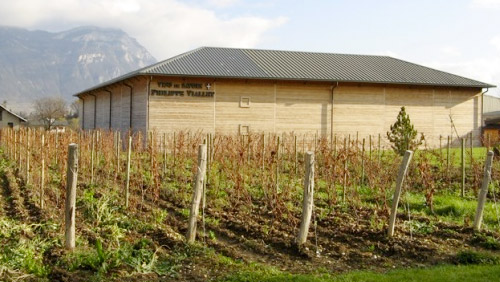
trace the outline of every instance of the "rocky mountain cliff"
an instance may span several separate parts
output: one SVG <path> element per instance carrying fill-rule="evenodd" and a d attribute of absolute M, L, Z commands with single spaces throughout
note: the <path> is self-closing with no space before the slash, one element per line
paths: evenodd
<path fill-rule="evenodd" d="M 72 94 L 113 78 L 156 62 L 155 58 L 142 46 L 135 40 L 119 29 L 107 29 L 95 27 L 81 27 L 57 33 L 42 31 L 31 31 L 24 29 L 0 26 L 0 102 L 6 100 L 9 107 L 14 110 L 27 112 L 34 99 L 46 96 L 61 96 L 69 102 L 73 100 Z"/>

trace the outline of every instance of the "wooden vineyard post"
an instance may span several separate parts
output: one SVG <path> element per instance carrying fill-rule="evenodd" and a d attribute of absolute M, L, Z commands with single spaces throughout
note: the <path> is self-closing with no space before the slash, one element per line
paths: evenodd
<path fill-rule="evenodd" d="M 301 245 L 306 242 L 313 210 L 314 200 L 313 202 L 314 196 L 314 152 L 307 152 L 305 156 L 305 167 L 304 190 L 302 210 L 302 215 L 300 227 L 299 232 L 297 238 L 297 245 Z"/>
<path fill-rule="evenodd" d="M 297 136 L 294 136 L 294 163 L 295 163 L 294 167 L 295 171 L 295 175 L 297 175 L 298 171 L 298 163 L 297 146 Z"/>
<path fill-rule="evenodd" d="M 13 159 L 16 163 L 17 161 L 17 135 L 18 131 L 14 129 L 13 128 L 14 143 L 13 143 L 14 145 L 13 150 L 14 148 L 13 153 Z"/>
<path fill-rule="evenodd" d="M 491 166 L 493 162 L 493 152 L 489 151 L 486 157 L 486 161 L 484 165 L 484 171 L 483 182 L 481 186 L 481 190 L 479 192 L 479 196 L 477 200 L 477 204 L 476 215 L 474 219 L 474 230 L 477 231 L 481 230 L 481 223 L 483 220 L 483 214 L 484 206 L 486 202 L 486 196 L 488 193 L 488 187 L 490 183 L 491 177 Z"/>
<path fill-rule="evenodd" d="M 360 188 L 364 185 L 365 171 L 365 138 L 363 138 L 362 141 L 362 151 L 361 158 L 362 168 L 360 184 Z"/>
<path fill-rule="evenodd" d="M 470 166 L 472 169 L 473 159 L 473 134 L 474 133 L 470 132 Z"/>
<path fill-rule="evenodd" d="M 167 165 L 167 137 L 166 133 L 163 133 L 163 175 L 166 175 Z"/>
<path fill-rule="evenodd" d="M 278 195 L 279 187 L 279 180 L 280 166 L 279 168 L 280 160 L 280 136 L 277 136 L 277 141 L 276 158 L 276 178 L 275 189 L 276 195 Z M 316 140 L 315 141 L 316 143 Z"/>
<path fill-rule="evenodd" d="M 94 182 L 94 164 L 95 146 L 95 132 L 92 132 L 91 141 L 91 184 L 95 183 Z"/>
<path fill-rule="evenodd" d="M 76 193 L 77 182 L 78 172 L 78 145 L 74 143 L 69 145 L 68 151 L 67 174 L 66 194 L 65 211 L 65 245 L 66 249 L 73 249 L 75 246 L 75 215 Z"/>
<path fill-rule="evenodd" d="M 132 136 L 129 136 L 128 148 L 127 159 L 127 165 L 126 180 L 125 199 L 125 208 L 128 208 L 129 202 L 129 198 L 130 178 L 130 174 L 131 158 L 132 140 Z"/>
<path fill-rule="evenodd" d="M 199 211 L 199 207 L 201 199 L 203 192 L 203 186 L 205 175 L 206 169 L 207 153 L 207 149 L 206 144 L 200 144 L 198 152 L 198 167 L 196 176 L 193 196 L 191 206 L 190 212 L 188 229 L 186 237 L 188 243 L 194 243 L 196 236 L 196 231 L 197 219 Z"/>
<path fill-rule="evenodd" d="M 449 173 L 450 165 L 450 136 L 447 136 L 447 173 Z"/>
<path fill-rule="evenodd" d="M 439 138 L 439 147 L 441 161 L 443 159 L 443 155 L 442 144 L 442 135 L 440 135 Z"/>
<path fill-rule="evenodd" d="M 264 171 L 265 165 L 265 145 L 266 147 L 265 139 L 265 135 L 263 132 L 262 137 L 262 171 Z"/>
<path fill-rule="evenodd" d="M 175 181 L 176 173 L 176 134 L 174 131 L 173 136 L 173 161 L 172 174 Z"/>
<path fill-rule="evenodd" d="M 491 179 L 491 170 L 494 153 L 490 150 L 487 154 L 487 158 L 485 163 L 485 167 L 483 179 L 481 189 L 478 198 L 478 203 L 475 216 L 474 224 L 473 226 L 475 231 L 480 231 L 483 216 L 483 212 L 485 204 L 488 191 L 489 183 Z"/>
<path fill-rule="evenodd" d="M 30 182 L 30 130 L 28 127 L 27 131 L 26 142 L 27 140 L 26 157 L 26 184 L 28 185 Z"/>
<path fill-rule="evenodd" d="M 461 196 L 464 197 L 465 197 L 465 139 L 463 138 L 461 138 L 461 181 Z"/>
<path fill-rule="evenodd" d="M 55 135 L 54 147 L 55 149 L 55 164 L 58 165 L 58 132 L 56 128 Z"/>
<path fill-rule="evenodd" d="M 116 175 L 118 176 L 120 172 L 120 151 L 122 143 L 120 131 L 117 131 L 116 140 Z"/>
<path fill-rule="evenodd" d="M 378 163 L 380 166 L 381 160 L 381 135 L 379 132 L 378 137 L 378 153 L 377 151 L 378 157 Z"/>
<path fill-rule="evenodd" d="M 44 192 L 45 172 L 45 165 L 44 150 L 44 146 L 45 140 L 44 133 L 42 133 L 41 138 L 41 170 L 40 189 L 40 201 L 39 206 L 40 204 L 40 209 L 43 209 L 44 207 Z"/>
<path fill-rule="evenodd" d="M 250 139 L 250 135 L 245 136 L 247 137 L 247 143 L 247 164 L 249 164 L 251 160 L 251 157 L 252 153 L 250 144 L 251 140 Z"/>
<path fill-rule="evenodd" d="M 408 150 L 405 153 L 397 178 L 396 187 L 393 199 L 388 229 L 388 237 L 392 237 L 394 234 L 394 230 L 397 211 L 399 201 L 401 194 L 401 192 L 404 181 L 413 153 L 412 151 Z"/>
<path fill-rule="evenodd" d="M 372 156 L 372 135 L 369 135 L 369 159 L 371 162 Z"/>
<path fill-rule="evenodd" d="M 336 158 L 337 154 L 337 135 L 335 133 L 334 139 L 334 143 L 333 154 Z"/>
<path fill-rule="evenodd" d="M 345 154 L 344 164 L 344 168 L 343 187 L 343 195 L 342 200 L 345 204 L 346 199 L 347 181 L 347 176 L 348 162 L 348 158 L 347 143 L 345 137 L 344 140 L 344 149 L 343 147 Z"/>

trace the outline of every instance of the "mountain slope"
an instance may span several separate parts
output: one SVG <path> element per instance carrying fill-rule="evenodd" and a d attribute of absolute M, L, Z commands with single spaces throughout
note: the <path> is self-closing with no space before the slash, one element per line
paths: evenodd
<path fill-rule="evenodd" d="M 52 33 L 44 31 L 29 31 L 24 29 L 8 27 L 0 27 L 0 101 L 7 100 L 9 107 L 26 110 L 34 99 L 46 96 L 61 96 L 69 101 L 73 99 L 71 95 L 84 89 L 142 67 L 155 63 L 156 61 L 149 52 L 134 39 L 121 30 L 92 27 L 81 27 L 57 33 Z"/>

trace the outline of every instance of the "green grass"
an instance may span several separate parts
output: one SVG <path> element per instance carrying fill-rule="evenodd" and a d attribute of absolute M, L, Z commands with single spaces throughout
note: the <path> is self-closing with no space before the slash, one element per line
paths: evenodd
<path fill-rule="evenodd" d="M 433 149 L 435 155 L 431 159 L 433 165 L 446 165 L 447 157 L 447 151 L 446 144 L 444 144 L 444 147 L 440 149 Z M 451 161 L 450 165 L 454 167 L 459 167 L 461 163 L 461 147 L 454 147 L 450 149 L 450 161 Z M 472 154 L 474 161 L 480 160 L 482 162 L 486 157 L 487 151 L 487 147 L 473 147 Z M 470 147 L 466 146 L 465 155 L 465 162 L 467 166 L 470 165 Z M 416 150 L 416 157 L 420 153 L 425 152 L 424 150 Z M 442 161 L 440 159 L 442 155 Z"/>
<path fill-rule="evenodd" d="M 403 269 L 392 270 L 386 273 L 380 273 L 365 271 L 359 271 L 335 276 L 327 274 L 314 275 L 296 274 L 285 273 L 274 270 L 266 270 L 254 272 L 244 272 L 228 276 L 222 281 L 229 282 L 247 282 L 251 281 L 274 282 L 282 281 L 309 282 L 343 282 L 372 281 L 376 282 L 405 281 L 420 281 L 433 282 L 456 281 L 498 281 L 500 274 L 500 265 L 446 265 L 429 268 Z"/>
<path fill-rule="evenodd" d="M 466 218 L 469 222 L 473 222 L 477 206 L 477 200 L 469 198 L 461 198 L 460 196 L 449 194 L 439 194 L 434 196 L 434 214 L 440 217 L 441 219 L 457 223 L 463 223 Z M 425 197 L 420 193 L 408 193 L 402 197 L 400 209 L 404 209 L 407 202 L 410 202 L 410 208 L 412 212 L 419 212 L 428 215 L 433 215 L 429 207 L 425 205 Z M 497 209 L 499 213 L 498 216 L 500 216 L 500 202 L 495 205 L 492 201 L 488 201 L 485 206 L 483 217 L 483 223 L 486 228 L 497 230 L 500 229 L 499 223 L 499 219 L 497 216 Z"/>

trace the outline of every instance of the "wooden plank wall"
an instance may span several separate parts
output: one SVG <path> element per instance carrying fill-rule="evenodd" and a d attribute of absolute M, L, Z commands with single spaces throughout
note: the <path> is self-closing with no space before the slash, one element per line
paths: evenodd
<path fill-rule="evenodd" d="M 112 130 L 119 130 L 126 133 L 130 128 L 130 89 L 122 84 L 109 86 L 106 90 L 111 91 L 111 101 L 109 92 L 105 91 L 97 91 L 92 93 L 95 97 L 88 94 L 82 96 L 83 104 L 80 108 L 83 112 L 83 120 L 80 121 L 81 125 L 84 130 L 94 129 L 94 103 L 96 102 L 95 115 L 96 119 L 95 124 L 95 128 L 100 129 L 110 129 L 110 123 Z M 147 126 L 147 93 L 148 81 L 144 78 L 126 82 L 132 86 L 132 130 L 135 132 L 140 131 L 145 135 Z"/>
<path fill-rule="evenodd" d="M 214 97 L 208 97 L 170 96 L 162 95 L 150 95 L 149 120 L 149 130 L 155 131 L 160 134 L 178 131 L 202 131 L 207 133 L 214 131 Z M 159 87 L 158 82 L 163 83 L 181 84 L 187 81 L 179 79 L 165 78 L 155 78 L 151 83 L 151 89 L 164 91 L 171 90 L 179 90 L 174 88 Z M 190 79 L 189 83 L 201 83 L 207 92 L 205 84 L 210 83 L 210 88 L 214 90 L 215 86 L 213 80 L 195 79 Z"/>
<path fill-rule="evenodd" d="M 275 132 L 277 126 L 277 122 L 275 104 L 275 97 L 276 87 L 274 83 L 269 81 L 254 81 L 233 80 L 229 81 L 220 81 L 216 82 L 215 126 L 216 133 L 238 133 L 240 125 L 249 127 L 250 132 Z M 240 107 L 240 101 L 242 97 L 250 99 L 248 107 Z"/>
<path fill-rule="evenodd" d="M 84 108 L 83 117 L 83 129 L 85 130 L 94 129 L 94 107 L 95 99 L 94 97 L 89 95 L 85 95 L 83 98 L 83 110 Z"/>
<path fill-rule="evenodd" d="M 331 85 L 321 83 L 285 82 L 277 83 L 276 96 L 276 133 L 287 133 L 293 131 L 298 135 L 307 134 L 318 134 L 318 136 L 328 137 L 331 130 Z"/>
<path fill-rule="evenodd" d="M 202 131 L 206 133 L 238 134 L 241 126 L 248 126 L 252 133 L 266 132 L 306 134 L 330 137 L 332 126 L 332 87 L 334 87 L 333 98 L 333 133 L 339 137 L 359 135 L 359 139 L 368 138 L 370 134 L 376 139 L 379 132 L 385 140 L 386 133 L 395 121 L 401 106 L 405 106 L 416 129 L 425 135 L 427 144 L 432 147 L 438 145 L 440 135 L 445 139 L 450 134 L 457 140 L 456 132 L 461 137 L 473 132 L 475 143 L 479 144 L 481 117 L 479 89 L 416 87 L 389 85 L 347 84 L 334 85 L 326 83 L 225 79 L 180 78 L 156 77 L 150 82 L 148 77 L 127 82 L 133 86 L 132 126 L 134 130 L 153 130 L 159 133 L 170 133 L 176 131 Z M 121 84 L 107 89 L 112 91 L 112 112 L 111 123 L 113 129 L 128 130 L 130 121 L 130 89 Z M 152 95 L 148 98 L 148 87 L 152 90 L 177 90 L 160 85 L 159 83 L 166 82 L 180 85 L 184 83 L 199 83 L 204 88 L 192 90 L 214 91 L 215 95 L 211 97 Z M 109 93 L 104 92 L 98 94 L 97 127 L 109 128 Z M 93 127 L 93 97 L 85 95 L 85 130 Z M 240 103 L 242 97 L 249 100 L 249 104 L 242 107 Z M 451 125 L 452 118 L 456 131 Z M 209 83 L 211 88 L 205 88 Z"/>
<path fill-rule="evenodd" d="M 440 134 L 445 141 L 448 135 L 452 135 L 454 146 L 459 144 L 457 136 L 464 137 L 472 131 L 475 144 L 479 145 L 480 127 L 481 118 L 479 89 L 436 88 L 426 87 L 390 86 L 381 87 L 373 86 L 340 86 L 335 89 L 334 100 L 334 133 L 342 136 L 359 133 L 360 138 L 366 138 L 371 134 L 381 133 L 384 138 L 391 125 L 395 122 L 401 106 L 405 106 L 411 120 L 418 132 L 423 133 L 428 145 L 434 147 L 439 145 Z M 450 114 L 455 125 L 456 131 L 452 126 Z"/>

